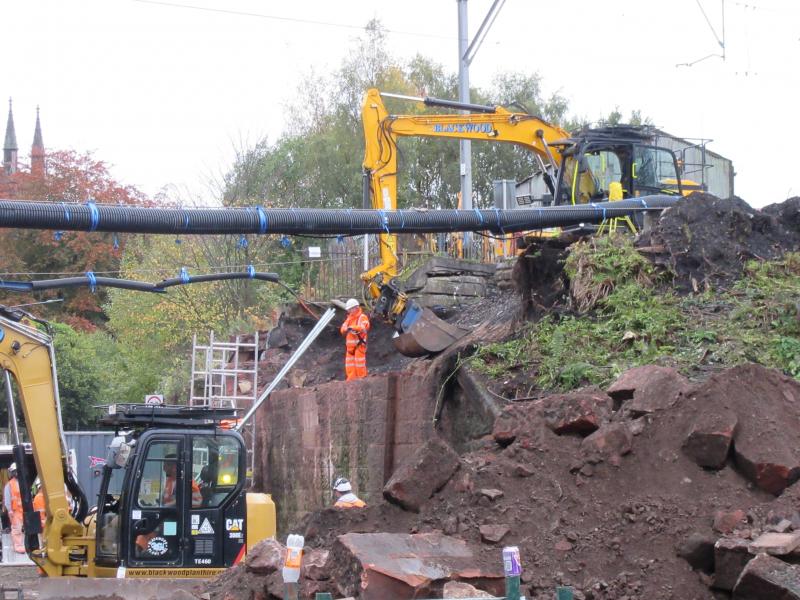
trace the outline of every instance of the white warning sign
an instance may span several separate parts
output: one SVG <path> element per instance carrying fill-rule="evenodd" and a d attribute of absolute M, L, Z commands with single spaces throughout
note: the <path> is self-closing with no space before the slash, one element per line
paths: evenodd
<path fill-rule="evenodd" d="M 203 522 L 199 529 L 199 533 L 205 535 L 214 534 L 214 530 L 208 518 L 206 518 Z"/>

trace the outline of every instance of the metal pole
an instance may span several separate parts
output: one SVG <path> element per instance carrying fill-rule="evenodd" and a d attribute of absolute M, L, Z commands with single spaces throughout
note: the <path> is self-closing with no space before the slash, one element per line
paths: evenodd
<path fill-rule="evenodd" d="M 13 396 L 11 379 L 10 374 L 7 370 L 4 370 L 5 386 L 9 422 L 12 430 L 12 434 L 14 445 L 18 446 L 20 443 L 18 428 Z"/>
<path fill-rule="evenodd" d="M 335 309 L 329 308 L 322 316 L 290 358 L 284 365 L 276 376 L 243 418 L 240 420 L 235 429 L 240 432 L 246 423 L 269 395 L 277 386 L 283 378 L 314 341 L 335 315 Z"/>
<path fill-rule="evenodd" d="M 469 46 L 468 31 L 468 11 L 467 0 L 457 0 L 458 8 L 459 72 L 459 102 L 470 102 L 469 75 L 469 62 L 467 51 Z M 472 173 L 471 140 L 460 140 L 460 167 L 461 189 L 461 209 L 472 210 Z M 469 248 L 471 237 L 470 232 L 463 232 L 463 243 L 465 248 Z"/>

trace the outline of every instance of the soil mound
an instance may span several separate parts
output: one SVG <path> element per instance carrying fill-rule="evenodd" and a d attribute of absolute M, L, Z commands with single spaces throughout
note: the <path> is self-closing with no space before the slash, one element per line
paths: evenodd
<path fill-rule="evenodd" d="M 670 268 L 676 275 L 675 284 L 684 290 L 700 291 L 709 287 L 727 287 L 741 275 L 745 261 L 753 259 L 767 260 L 780 258 L 786 252 L 797 250 L 800 246 L 800 198 L 793 198 L 759 212 L 739 198 L 723 200 L 708 194 L 694 193 L 664 212 L 651 231 L 641 236 L 638 245 L 651 247 L 655 251 L 654 260 Z"/>
<path fill-rule="evenodd" d="M 571 585 L 593 600 L 627 597 L 633 599 L 712 598 L 709 575 L 696 572 L 676 553 L 691 537 L 720 538 L 711 528 L 719 514 L 741 510 L 747 521 L 737 535 L 755 538 L 772 519 L 796 509 L 799 484 L 790 486 L 779 499 L 750 481 L 733 448 L 721 469 L 703 469 L 683 447 L 696 422 L 725 410 L 738 415 L 737 440 L 772 439 L 798 448 L 800 384 L 778 373 L 752 364 L 719 373 L 646 416 L 627 408 L 633 397 L 611 411 L 595 411 L 604 420 L 591 436 L 600 440 L 588 446 L 580 434 L 559 434 L 542 402 L 514 402 L 497 421 L 521 423 L 512 436 L 486 437 L 477 450 L 461 455 L 461 467 L 444 487 L 421 506 L 418 514 L 384 502 L 358 511 L 327 509 L 308 515 L 291 530 L 304 533 L 311 548 L 330 548 L 339 535 L 349 532 L 441 533 L 461 538 L 490 556 L 506 545 L 519 545 L 525 570 L 523 582 L 529 599 L 551 599 L 555 584 Z M 624 429 L 627 447 L 616 445 L 617 434 Z M 597 396 L 597 390 L 587 389 L 586 393 Z"/>

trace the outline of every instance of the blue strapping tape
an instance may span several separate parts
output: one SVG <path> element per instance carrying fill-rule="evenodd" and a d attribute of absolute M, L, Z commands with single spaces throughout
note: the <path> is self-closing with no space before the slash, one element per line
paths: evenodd
<path fill-rule="evenodd" d="M 247 270 L 248 275 L 251 280 L 255 277 L 255 269 L 253 265 L 248 265 Z"/>
<path fill-rule="evenodd" d="M 180 278 L 182 282 L 182 283 L 186 284 L 190 283 L 190 277 L 188 273 L 188 270 L 184 267 L 182 267 L 180 271 Z"/>
<path fill-rule="evenodd" d="M 383 228 L 387 234 L 390 233 L 388 225 L 388 218 L 384 211 L 385 210 L 378 210 L 378 212 L 381 218 L 382 223 L 381 223 Z"/>
<path fill-rule="evenodd" d="M 184 229 L 189 230 L 190 218 L 188 213 L 184 213 Z"/>
<path fill-rule="evenodd" d="M 648 206 L 645 200 L 640 198 L 640 201 L 642 205 L 644 208 L 648 208 Z"/>
<path fill-rule="evenodd" d="M 90 291 L 93 293 L 96 291 L 96 287 L 97 283 L 96 278 L 93 272 L 89 271 L 85 273 L 88 279 Z"/>
<path fill-rule="evenodd" d="M 484 224 L 484 220 L 482 214 L 478 208 L 474 208 L 473 210 L 478 217 L 480 222 L 480 225 L 483 226 Z"/>
<path fill-rule="evenodd" d="M 71 216 L 68 205 L 64 202 L 60 202 L 64 208 L 64 213 L 65 219 L 68 223 L 71 219 Z"/>
<path fill-rule="evenodd" d="M 95 203 L 91 200 L 86 203 L 88 207 L 90 212 L 90 224 L 89 231 L 95 231 L 99 224 L 100 217 L 99 212 Z"/>
<path fill-rule="evenodd" d="M 236 245 L 240 248 L 247 248 L 249 244 L 247 238 L 242 234 L 239 239 Z"/>
<path fill-rule="evenodd" d="M 268 219 L 266 214 L 264 210 L 261 206 L 256 206 L 256 210 L 258 214 L 259 222 L 259 233 L 264 235 L 267 231 L 268 227 Z"/>
<path fill-rule="evenodd" d="M 500 215 L 498 207 L 494 207 L 493 211 L 494 210 L 496 215 L 497 227 L 501 233 L 501 234 L 505 235 L 505 231 L 500 222 Z"/>

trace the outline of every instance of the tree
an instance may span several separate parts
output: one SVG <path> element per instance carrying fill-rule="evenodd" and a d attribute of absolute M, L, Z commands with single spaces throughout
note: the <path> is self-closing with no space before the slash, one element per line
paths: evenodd
<path fill-rule="evenodd" d="M 82 274 L 88 271 L 107 273 L 118 271 L 126 237 L 110 233 L 64 232 L 25 230 L 2 230 L 0 234 L 0 272 L 35 274 L 36 278 L 57 277 L 70 274 Z M 106 164 L 96 159 L 89 153 L 82 154 L 72 151 L 56 151 L 48 154 L 46 172 L 41 174 L 24 172 L 16 173 L 18 184 L 15 196 L 21 200 L 41 200 L 53 202 L 86 202 L 91 200 L 99 204 L 148 204 L 146 197 L 134 187 L 121 184 L 112 177 Z M 65 300 L 62 306 L 42 310 L 46 315 L 58 317 L 80 329 L 91 331 L 106 320 L 102 307 L 107 293 L 101 289 L 94 294 L 86 287 L 55 292 L 43 293 L 43 297 L 61 296 Z"/>
<path fill-rule="evenodd" d="M 406 94 L 452 98 L 457 96 L 457 76 L 420 54 L 403 64 L 386 52 L 383 29 L 373 20 L 367 27 L 366 36 L 357 42 L 348 57 L 332 77 L 324 78 L 312 73 L 300 86 L 297 102 L 289 107 L 290 123 L 287 133 L 272 143 L 264 139 L 251 148 L 240 151 L 234 164 L 224 179 L 224 201 L 228 204 L 251 203 L 258 199 L 271 205 L 322 207 L 358 207 L 362 206 L 361 185 L 361 162 L 363 155 L 363 137 L 360 113 L 365 91 L 370 87 Z M 460 187 L 458 145 L 454 140 L 411 137 L 399 141 L 398 207 L 455 208 Z M 472 99 L 478 103 L 511 105 L 557 123 L 565 118 L 568 103 L 559 93 L 544 98 L 539 75 L 512 73 L 497 76 L 491 90 L 473 89 Z M 481 142 L 473 144 L 475 206 L 486 206 L 492 203 L 492 180 L 497 179 L 522 179 L 534 171 L 534 159 L 530 152 L 508 144 Z M 426 110 L 424 106 L 387 97 L 386 102 L 389 113 L 412 114 Z"/>

